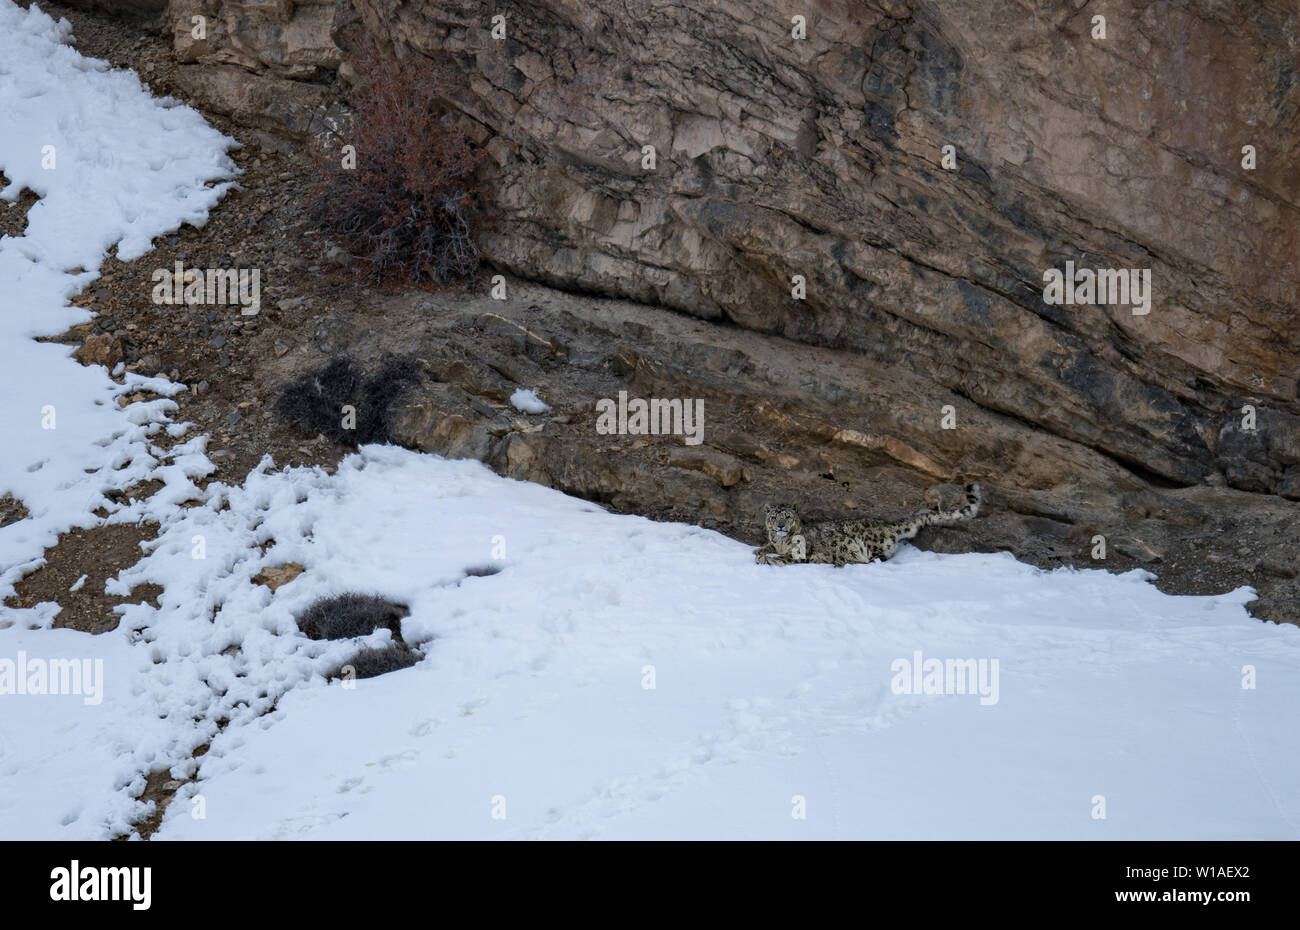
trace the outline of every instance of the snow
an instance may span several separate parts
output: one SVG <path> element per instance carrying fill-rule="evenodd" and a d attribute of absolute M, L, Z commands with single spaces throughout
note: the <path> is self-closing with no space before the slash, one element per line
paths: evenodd
<path fill-rule="evenodd" d="M 1294 724 L 1300 705 L 1300 630 L 1261 624 L 1244 613 L 1249 589 L 1214 597 L 1164 596 L 1140 572 L 1038 571 L 1004 554 L 944 556 L 906 548 L 891 562 L 867 566 L 755 566 L 749 548 L 708 530 L 618 515 L 542 487 L 500 478 L 481 465 L 371 445 L 344 460 L 337 473 L 263 466 L 239 488 L 214 483 L 204 504 L 170 513 L 155 549 L 119 580 L 123 589 L 145 580 L 165 585 L 160 608 L 131 607 L 120 631 L 91 640 L 108 671 L 103 704 L 64 711 L 76 742 L 51 745 L 52 703 L 5 725 L 12 745 L 33 747 L 0 766 L 0 783 L 22 787 L 0 799 L 0 823 L 19 836 L 105 835 L 126 815 L 124 790 L 80 795 L 68 824 L 70 772 L 94 757 L 122 780 L 169 761 L 177 778 L 193 774 L 192 749 L 210 742 L 197 784 L 183 787 L 155 839 L 431 837 L 456 838 L 1296 838 L 1300 821 Z M 375 593 L 410 606 L 402 636 L 425 656 L 416 667 L 346 685 L 321 676 L 353 655 L 355 644 L 307 640 L 292 619 L 317 599 L 347 591 Z M 923 657 L 998 659 L 996 704 L 972 694 L 896 694 L 894 663 Z M 263 568 L 295 561 L 306 571 L 274 592 L 249 580 Z M 1259 688 L 1241 688 L 1243 666 L 1255 666 Z M 1092 819 L 1095 795 L 1106 797 L 1107 820 Z M 807 821 L 791 817 L 794 796 L 806 799 Z M 192 558 L 195 537 L 205 539 L 206 559 Z"/>
<path fill-rule="evenodd" d="M 199 222 L 221 194 L 229 143 L 188 110 L 151 101 L 132 75 L 109 72 L 60 45 L 67 28 L 0 1 L 0 169 L 42 195 L 25 238 L 0 240 L 0 336 L 0 383 L 18 414 L 0 454 L 0 490 L 18 494 L 33 516 L 0 529 L 0 597 L 64 528 L 98 523 L 90 510 L 106 505 L 112 522 L 158 521 L 160 534 L 106 590 L 122 594 L 144 581 L 163 585 L 159 606 L 127 606 L 117 630 L 97 636 L 51 627 L 53 606 L 0 612 L 0 659 L 102 661 L 100 699 L 0 693 L 0 837 L 96 840 L 124 834 L 149 811 L 137 798 L 150 770 L 198 780 L 181 787 L 154 839 L 305 838 L 896 838 L 1295 839 L 1299 837 L 1300 630 L 1248 617 L 1249 588 L 1207 598 L 1162 595 L 1143 572 L 1040 571 L 1003 554 L 937 555 L 906 546 L 888 564 L 755 566 L 749 546 L 700 528 L 617 515 L 547 488 L 500 478 L 482 465 L 371 445 L 344 459 L 334 475 L 317 468 L 279 469 L 268 457 L 241 484 L 192 484 L 210 471 L 205 436 L 192 436 L 164 457 L 149 441 L 158 430 L 180 435 L 168 382 L 78 366 L 65 347 L 31 341 L 90 315 L 66 305 L 114 243 L 131 255 L 183 221 Z M 408 605 L 401 635 L 423 656 L 415 667 L 349 683 L 324 677 L 363 645 L 383 645 L 387 630 L 356 642 L 307 640 L 293 619 L 317 599 L 354 590 Z M 899 668 L 925 659 L 973 660 L 997 685 L 977 693 L 901 693 Z M 126 506 L 105 502 L 103 492 L 147 476 L 167 482 L 155 496 Z M 275 591 L 251 581 L 262 569 L 295 562 L 305 571 Z M 58 146 L 60 168 L 45 173 L 30 159 L 48 137 Z M 164 396 L 119 410 L 114 397 L 145 388 Z M 42 405 L 58 407 L 57 430 L 39 429 Z"/>
<path fill-rule="evenodd" d="M 228 186 L 206 182 L 230 176 L 236 169 L 225 153 L 233 143 L 216 132 L 192 109 L 152 98 L 132 72 L 114 72 L 103 62 L 82 57 L 66 44 L 72 28 L 64 21 L 55 22 L 35 6 L 27 10 L 2 0 L 0 11 L 0 169 L 10 181 L 0 196 L 14 202 L 25 187 L 41 197 L 28 211 L 25 235 L 0 238 L 0 391 L 8 399 L 4 443 L 0 445 L 0 494 L 9 493 L 25 503 L 32 518 L 0 532 L 0 599 L 11 595 L 13 582 L 38 564 L 41 554 L 65 529 L 95 525 L 97 506 L 115 514 L 120 508 L 103 496 L 106 491 L 128 487 L 156 472 L 158 457 L 149 440 L 176 405 L 167 399 L 182 387 L 131 374 L 119 385 L 100 367 L 84 367 L 71 358 L 71 347 L 32 340 L 57 334 L 94 316 L 67 301 L 99 276 L 97 269 L 110 247 L 124 260 L 145 255 L 153 238 L 187 222 L 200 225 Z M 118 408 L 117 397 L 148 387 L 165 397 Z M 18 619 L 43 625 L 49 620 L 29 611 Z"/>
<path fill-rule="evenodd" d="M 198 788 L 208 816 L 195 820 L 185 799 L 175 804 L 158 838 L 907 838 L 1296 837 L 1300 814 L 1293 727 L 1300 704 L 1300 631 L 1261 625 L 1242 610 L 1250 591 L 1199 598 L 1161 595 L 1141 572 L 1039 571 L 1004 555 L 941 556 L 909 548 L 890 563 L 855 567 L 754 565 L 748 547 L 699 528 L 613 515 L 548 489 L 499 478 L 480 465 L 371 446 L 345 461 L 335 477 L 300 470 L 256 481 L 296 483 L 302 500 L 262 510 L 278 543 L 262 560 L 253 548 L 207 591 L 226 604 L 215 628 L 292 630 L 290 616 L 317 597 L 356 587 L 410 604 L 403 635 L 426 651 L 420 665 L 353 686 L 307 679 L 286 693 L 269 716 L 214 738 Z M 977 695 L 897 695 L 891 665 L 919 650 L 926 656 L 997 658 L 1001 672 L 997 704 L 982 704 Z M 293 559 L 308 570 L 272 597 L 242 582 L 258 566 Z M 218 516 L 199 509 L 168 531 L 181 544 Z M 277 667 L 263 663 L 247 690 L 284 683 Z M 293 660 L 258 631 L 260 662 Z M 226 523 L 245 526 L 260 511 L 232 503 Z M 168 563 L 149 559 L 140 577 L 165 580 Z M 1242 666 L 1256 666 L 1260 688 L 1241 689 Z M 1107 820 L 1091 819 L 1094 795 L 1107 798 Z M 807 799 L 808 820 L 791 818 L 793 796 Z M 177 603 L 197 597 L 205 586 L 194 578 Z M 496 797 L 505 798 L 505 820 L 491 818 Z M 465 575 L 482 566 L 500 567 L 496 575 Z"/>
<path fill-rule="evenodd" d="M 190 108 L 154 99 L 131 72 L 113 72 L 105 62 L 82 57 L 69 46 L 71 28 L 67 22 L 0 0 L 0 167 L 9 182 L 0 196 L 14 202 L 26 187 L 41 197 L 28 211 L 25 235 L 0 239 L 0 394 L 6 398 L 5 441 L 0 447 L 0 494 L 10 493 L 26 505 L 30 518 L 0 529 L 0 601 L 13 593 L 13 582 L 42 564 L 41 555 L 67 529 L 97 525 L 94 509 L 104 507 L 113 522 L 133 522 L 143 515 L 106 499 L 105 493 L 155 476 L 169 482 L 164 492 L 172 503 L 189 493 L 191 477 L 212 471 L 199 446 L 188 445 L 166 464 L 149 439 L 167 420 L 178 385 L 125 373 L 119 385 L 101 367 L 84 367 L 72 359 L 70 346 L 32 341 L 93 318 L 67 301 L 98 277 L 98 266 L 112 247 L 123 260 L 141 257 L 154 238 L 187 222 L 200 225 L 228 187 L 219 181 L 236 171 L 225 153 L 233 145 Z M 22 778 L 0 777 L 6 797 L 0 817 L 0 836 L 103 836 L 138 806 L 122 790 L 144 784 L 128 751 L 135 729 L 148 734 L 152 724 L 79 711 L 79 697 L 0 697 L 0 702 L 22 701 L 20 712 L 7 702 L 0 718 L 0 772 L 23 771 Z M 93 639 L 68 631 L 47 631 L 56 613 L 49 605 L 26 610 L 0 608 L 0 657 L 12 658 L 21 650 L 46 658 L 95 654 L 119 677 L 146 660 L 118 636 Z M 117 398 L 147 387 L 162 397 L 119 408 Z M 86 802 L 105 820 L 90 826 L 77 820 Z M 47 805 L 38 812 L 22 810 L 40 799 Z"/>
<path fill-rule="evenodd" d="M 519 411 L 532 414 L 542 414 L 550 411 L 551 407 L 541 400 L 535 392 L 529 389 L 519 388 L 514 391 L 510 398 L 511 404 Z"/>

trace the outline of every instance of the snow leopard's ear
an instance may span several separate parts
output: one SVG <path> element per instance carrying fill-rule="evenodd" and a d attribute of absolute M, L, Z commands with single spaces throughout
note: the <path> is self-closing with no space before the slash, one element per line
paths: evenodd
<path fill-rule="evenodd" d="M 764 512 L 765 516 L 770 517 L 779 511 L 780 507 L 773 503 L 767 503 L 764 508 Z"/>

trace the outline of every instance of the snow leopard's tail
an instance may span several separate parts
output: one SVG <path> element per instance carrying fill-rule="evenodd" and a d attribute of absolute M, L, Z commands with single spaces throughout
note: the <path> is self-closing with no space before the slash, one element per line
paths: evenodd
<path fill-rule="evenodd" d="M 923 516 L 926 525 L 950 525 L 975 516 L 978 512 L 982 503 L 982 490 L 978 484 L 973 483 L 965 486 L 965 502 L 962 507 L 948 511 L 937 510 L 929 512 Z"/>

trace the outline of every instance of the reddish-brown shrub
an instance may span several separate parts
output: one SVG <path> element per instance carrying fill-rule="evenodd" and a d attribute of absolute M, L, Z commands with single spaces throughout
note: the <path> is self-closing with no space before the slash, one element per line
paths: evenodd
<path fill-rule="evenodd" d="M 468 283 L 476 271 L 480 255 L 476 237 L 481 216 L 481 199 L 473 177 L 484 154 L 453 123 L 452 114 L 439 104 L 440 69 L 420 58 L 403 63 L 369 43 L 357 48 L 351 57 L 361 83 L 354 97 L 355 112 L 348 131 L 332 133 L 330 152 L 316 154 L 321 176 L 311 207 L 314 214 L 376 281 L 441 284 Z M 354 145 L 356 168 L 342 168 L 342 145 Z"/>

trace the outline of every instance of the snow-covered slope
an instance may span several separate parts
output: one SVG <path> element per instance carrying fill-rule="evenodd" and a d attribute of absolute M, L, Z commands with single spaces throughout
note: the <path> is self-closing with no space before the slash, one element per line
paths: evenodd
<path fill-rule="evenodd" d="M 138 258 L 150 250 L 153 237 L 175 229 L 183 222 L 201 224 L 229 184 L 205 185 L 236 170 L 224 152 L 234 143 L 209 127 L 196 110 L 152 98 L 133 73 L 112 71 L 106 63 L 82 57 L 66 43 L 71 31 L 66 21 L 55 22 L 34 6 L 25 11 L 8 0 L 0 0 L 0 169 L 9 180 L 0 197 L 14 202 L 25 187 L 41 196 L 28 212 L 25 236 L 0 238 L 0 395 L 5 398 L 0 459 L 0 490 L 24 501 L 32 517 L 0 532 L 0 598 L 10 595 L 13 582 L 69 527 L 95 525 L 94 508 L 117 509 L 102 493 L 131 485 L 150 475 L 185 482 L 175 470 L 159 475 L 149 437 L 157 433 L 175 404 L 165 398 L 118 408 L 117 397 L 146 387 L 168 397 L 180 387 L 129 373 L 119 385 L 101 368 L 78 365 L 67 345 L 34 342 L 92 318 L 91 312 L 68 305 L 69 298 L 95 279 L 107 249 L 115 246 L 120 259 Z M 203 462 L 189 460 L 185 470 L 203 474 Z"/>
<path fill-rule="evenodd" d="M 0 170 L 42 194 L 26 238 L 0 240 L 0 377 L 13 430 L 0 450 L 0 490 L 23 498 L 33 516 L 0 530 L 0 596 L 68 525 L 93 525 L 103 491 L 150 475 L 167 479 L 164 490 L 128 508 L 108 504 L 113 520 L 157 519 L 162 534 L 145 559 L 110 584 L 119 594 L 146 580 L 165 585 L 159 608 L 131 606 L 116 631 L 98 636 L 50 628 L 51 609 L 0 612 L 0 663 L 17 658 L 103 660 L 102 698 L 0 694 L 0 838 L 100 838 L 121 834 L 148 811 L 136 799 L 152 769 L 199 779 L 181 789 L 156 838 L 836 838 L 1300 838 L 1300 629 L 1259 624 L 1244 612 L 1250 591 L 1200 598 L 1163 596 L 1139 573 L 1041 572 L 1003 555 L 941 556 L 906 547 L 893 562 L 868 566 L 754 566 L 749 547 L 699 528 L 615 515 L 545 488 L 501 479 L 480 465 L 372 446 L 346 459 L 335 476 L 313 469 L 277 470 L 269 460 L 240 486 L 190 484 L 210 468 L 199 436 L 165 460 L 148 438 L 167 424 L 167 400 L 116 408 L 121 386 L 31 338 L 85 318 L 64 305 L 114 242 L 123 256 L 143 254 L 151 237 L 203 216 L 222 191 L 204 184 L 230 174 L 225 141 L 189 110 L 152 102 L 129 75 L 112 74 L 59 45 L 61 26 L 0 1 Z M 377 594 L 410 606 L 402 635 L 424 655 L 415 667 L 347 685 L 321 677 L 355 652 L 356 643 L 312 641 L 297 632 L 294 617 L 319 598 L 349 590 Z M 971 661 L 977 675 L 944 693 L 906 693 L 930 660 Z M 307 570 L 274 593 L 251 577 L 293 560 Z M 59 152 L 55 171 L 38 167 L 47 138 Z M 57 430 L 40 429 L 44 404 L 58 406 Z"/>
<path fill-rule="evenodd" d="M 119 522 L 139 519 L 102 495 L 111 489 L 128 487 L 149 475 L 168 482 L 163 494 L 171 505 L 188 493 L 191 477 L 212 470 L 202 451 L 203 437 L 185 444 L 166 460 L 149 439 L 163 429 L 184 433 L 181 424 L 166 424 L 174 403 L 163 398 L 119 408 L 116 397 L 147 387 L 166 398 L 180 387 L 129 373 L 117 384 L 100 367 L 82 367 L 64 345 L 35 342 L 35 337 L 55 335 L 93 316 L 67 301 L 94 278 L 107 250 L 115 246 L 121 259 L 145 255 L 153 238 L 187 222 L 200 224 L 229 185 L 206 185 L 235 171 L 225 153 L 232 144 L 189 108 L 154 99 L 132 73 L 111 71 L 106 63 L 82 57 L 70 46 L 71 28 L 38 10 L 0 0 L 0 169 L 9 181 L 0 196 L 14 202 L 25 187 L 41 196 L 28 212 L 25 236 L 0 238 L 0 396 L 4 397 L 0 451 L 0 494 L 11 493 L 28 508 L 31 517 L 0 529 L 0 600 L 12 594 L 14 581 L 39 565 L 43 550 L 68 528 L 95 526 L 93 510 L 103 506 Z M 0 836 L 105 835 L 107 823 L 64 827 L 86 803 L 116 825 L 136 806 L 121 790 L 139 781 L 128 750 L 136 731 L 149 732 L 149 720 L 105 722 L 70 710 L 81 698 L 0 695 Z M 28 630 L 52 622 L 52 608 L 18 611 L 0 607 L 0 662 L 26 653 L 39 659 L 104 657 L 114 676 L 130 674 L 132 651 L 121 637 L 92 638 L 70 631 Z M 39 790 L 58 802 L 37 810 Z"/>
<path fill-rule="evenodd" d="M 199 776 L 173 804 L 158 838 L 313 837 L 871 837 L 1296 838 L 1299 833 L 1300 630 L 1261 624 L 1245 615 L 1246 590 L 1210 598 L 1166 597 L 1137 573 L 1041 572 L 1003 555 L 942 556 L 907 548 L 892 562 L 868 566 L 754 566 L 748 547 L 706 530 L 610 514 L 549 489 L 499 478 L 481 465 L 368 446 L 332 476 L 306 469 L 254 474 L 242 489 L 216 487 L 206 505 L 172 514 L 158 548 L 122 580 L 165 583 L 161 609 L 135 607 L 121 630 L 81 645 L 106 659 L 108 685 L 102 705 L 6 716 L 5 729 L 18 750 L 0 782 L 23 790 L 0 799 L 0 820 L 22 835 L 96 835 L 125 801 L 102 782 L 107 771 L 146 770 L 211 740 Z M 426 654 L 420 665 L 348 686 L 319 677 L 356 647 L 306 640 L 292 618 L 315 599 L 354 589 L 410 604 L 403 635 Z M 898 664 L 926 658 L 986 660 L 985 694 L 900 694 Z M 307 570 L 275 593 L 248 580 L 263 567 L 294 560 Z M 1242 689 L 1243 666 L 1254 666 L 1258 688 Z M 206 539 L 207 559 L 190 558 L 195 536 Z M 32 760 L 79 772 L 59 779 Z M 85 760 L 106 757 L 106 771 L 82 770 Z"/>
<path fill-rule="evenodd" d="M 1041 572 L 1003 555 L 940 556 L 911 549 L 883 566 L 755 566 L 748 548 L 711 532 L 609 514 L 548 489 L 500 479 L 481 466 L 373 447 L 348 460 L 336 478 L 300 471 L 251 482 L 295 486 L 302 502 L 195 512 L 169 532 L 178 547 L 219 520 L 239 533 L 259 516 L 281 552 L 309 569 L 272 598 L 243 581 L 259 560 L 171 590 L 180 604 L 212 594 L 225 601 L 226 626 L 256 627 L 258 640 L 292 636 L 291 614 L 317 596 L 355 587 L 411 603 L 405 638 L 426 643 L 419 666 L 345 687 L 312 679 L 289 692 L 269 716 L 215 739 L 201 771 L 206 820 L 178 801 L 160 837 L 821 837 L 1297 837 L 1300 818 L 1295 722 L 1300 718 L 1300 630 L 1261 625 L 1242 610 L 1248 591 L 1206 599 L 1162 595 L 1138 573 Z M 924 657 L 998 659 L 996 703 L 976 695 L 896 695 L 894 662 Z M 292 662 L 266 646 L 246 673 L 268 688 Z M 165 580 L 170 562 L 145 563 L 141 577 Z M 1260 687 L 1242 690 L 1242 666 L 1256 666 Z M 1106 820 L 1093 820 L 1094 795 L 1105 796 Z M 807 821 L 793 818 L 796 794 L 806 799 Z M 465 571 L 495 564 L 502 571 L 482 578 Z"/>

